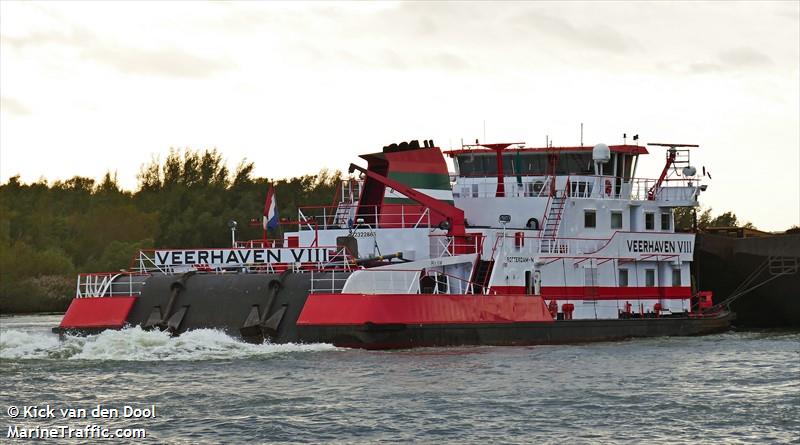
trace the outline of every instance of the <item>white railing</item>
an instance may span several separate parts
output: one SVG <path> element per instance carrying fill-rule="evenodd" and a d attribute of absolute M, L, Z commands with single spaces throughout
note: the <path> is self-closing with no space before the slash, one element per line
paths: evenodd
<path fill-rule="evenodd" d="M 536 177 L 522 177 L 521 181 L 517 181 L 515 176 L 505 176 L 504 183 L 504 197 L 546 197 L 549 195 L 550 185 L 552 178 L 548 176 Z M 456 183 L 453 188 L 453 194 L 454 198 L 493 198 L 497 196 L 497 187 L 498 183 L 496 177 L 458 177 Z"/>
<path fill-rule="evenodd" d="M 665 179 L 661 186 L 654 190 L 654 199 L 661 201 L 694 201 L 701 182 L 699 179 Z M 650 190 L 659 182 L 655 179 L 651 179 L 637 178 L 630 181 L 627 185 L 630 189 L 629 196 L 630 200 L 648 200 Z"/>
<path fill-rule="evenodd" d="M 138 295 L 142 292 L 139 290 L 144 283 L 148 274 L 144 274 L 124 272 L 112 272 L 110 273 L 93 273 L 79 274 L 76 287 L 76 298 L 95 298 L 117 296 L 125 296 Z"/>
<path fill-rule="evenodd" d="M 341 289 L 341 293 L 388 294 L 396 294 L 401 295 L 427 293 L 436 294 L 448 294 L 452 293 L 465 294 L 471 294 L 476 283 L 441 271 L 421 269 L 387 269 L 378 268 L 357 270 L 350 275 L 345 284 Z M 424 280 L 427 284 L 425 289 L 422 285 Z M 324 278 L 320 281 L 324 283 Z"/>
<path fill-rule="evenodd" d="M 325 273 L 315 272 L 311 271 L 311 276 L 309 293 L 340 293 L 348 279 L 350 272 L 339 272 L 333 271 Z"/>
<path fill-rule="evenodd" d="M 481 238 L 475 235 L 473 241 L 469 242 L 456 242 L 453 237 L 444 235 L 435 235 L 431 234 L 429 237 L 429 254 L 431 258 L 439 258 L 464 254 L 473 253 L 479 253 L 481 246 Z"/>
<path fill-rule="evenodd" d="M 499 239 L 498 246 L 498 250 L 507 256 L 551 254 L 566 255 L 587 255 L 596 253 L 609 243 L 610 239 L 557 238 L 550 238 L 530 237 L 518 238 L 508 233 L 504 238 L 502 234 L 498 234 Z"/>
<path fill-rule="evenodd" d="M 612 176 L 589 175 L 573 176 L 561 175 L 555 177 L 557 189 L 566 191 L 567 197 L 578 199 L 618 199 L 647 200 L 649 192 L 657 182 L 657 179 L 635 178 L 627 182 L 623 181 L 617 182 L 619 178 Z M 551 177 L 523 177 L 519 183 L 514 176 L 504 176 L 504 197 L 549 197 Z M 497 196 L 497 177 L 458 177 L 453 189 L 454 198 L 493 198 Z M 655 199 L 665 201 L 681 201 L 694 200 L 701 181 L 697 179 L 667 178 L 655 191 Z"/>
<path fill-rule="evenodd" d="M 282 248 L 284 245 L 284 240 L 280 239 L 260 239 L 256 240 L 251 240 L 241 241 L 237 240 L 235 244 L 236 248 L 244 249 L 269 248 Z"/>
<path fill-rule="evenodd" d="M 362 228 L 368 226 L 373 229 L 400 228 L 410 228 L 431 227 L 431 216 L 429 208 L 424 208 L 421 212 L 419 205 L 390 204 L 384 205 L 382 209 L 377 206 L 361 206 L 361 214 L 356 215 L 359 204 L 341 204 L 336 206 L 303 207 L 298 210 L 299 230 L 312 230 L 343 229 L 355 227 L 359 225 L 358 219 L 364 219 L 365 223 L 361 224 Z M 342 215 L 346 215 L 347 221 L 341 221 Z"/>
<path fill-rule="evenodd" d="M 365 269 L 353 272 L 341 290 L 345 293 L 393 294 L 419 294 L 420 278 L 421 270 Z"/>

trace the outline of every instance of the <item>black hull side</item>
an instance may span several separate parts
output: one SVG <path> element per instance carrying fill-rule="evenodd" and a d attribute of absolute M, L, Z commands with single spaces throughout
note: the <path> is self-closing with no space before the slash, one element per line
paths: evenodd
<path fill-rule="evenodd" d="M 731 295 L 740 283 L 767 260 L 770 256 L 787 257 L 797 257 L 800 263 L 800 235 L 782 235 L 759 238 L 733 238 L 725 236 L 709 234 L 697 234 L 695 260 L 693 264 L 697 271 L 697 287 L 702 290 L 710 290 L 714 292 L 714 302 L 718 303 Z M 765 285 L 738 299 L 730 306 L 737 315 L 736 326 L 746 328 L 800 328 L 800 273 L 793 273 L 776 278 Z M 771 278 L 770 270 L 764 270 L 752 283 L 757 284 Z"/>
<path fill-rule="evenodd" d="M 503 346 L 557 344 L 569 344 L 619 340 L 640 337 L 677 336 L 695 336 L 724 332 L 730 329 L 735 314 L 727 312 L 714 317 L 698 318 L 682 317 L 651 319 L 586 320 L 555 321 L 551 323 L 499 323 L 487 324 L 391 325 L 335 326 L 300 326 L 298 329 L 301 341 L 331 343 L 337 346 L 370 349 L 389 349 L 442 346 L 485 345 Z"/>
<path fill-rule="evenodd" d="M 267 334 L 267 339 L 277 343 L 300 342 L 295 323 L 304 305 L 311 286 L 311 275 L 306 273 L 268 274 L 228 273 L 224 274 L 196 274 L 187 276 L 155 274 L 147 278 L 143 285 L 133 290 L 139 293 L 126 321 L 126 326 L 137 326 L 149 329 L 168 329 L 172 334 L 177 335 L 186 331 L 207 328 L 222 330 L 231 336 L 242 337 L 249 341 L 260 342 L 264 340 L 261 330 L 256 327 L 257 336 L 247 339 L 242 331 L 255 307 L 260 316 L 266 311 L 266 319 L 283 309 L 282 317 L 276 325 L 277 329 Z M 104 330 L 96 328 L 64 329 L 56 327 L 53 332 L 84 335 L 95 334 Z M 149 324 L 155 314 L 166 320 L 172 319 L 173 325 L 169 327 Z M 181 288 L 170 305 L 174 287 L 179 281 Z M 331 275 L 324 273 L 315 275 L 315 279 L 322 280 Z M 280 289 L 274 293 L 272 288 L 275 282 L 281 282 Z M 336 279 L 345 278 L 347 273 L 336 273 Z"/>

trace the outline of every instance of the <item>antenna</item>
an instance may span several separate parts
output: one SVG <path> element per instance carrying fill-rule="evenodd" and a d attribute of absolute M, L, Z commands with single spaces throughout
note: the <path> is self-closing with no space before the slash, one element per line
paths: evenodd
<path fill-rule="evenodd" d="M 549 135 L 546 135 L 546 142 L 545 147 L 549 147 Z"/>
<path fill-rule="evenodd" d="M 580 146 L 582 147 L 584 146 L 583 131 L 583 123 L 580 123 Z"/>

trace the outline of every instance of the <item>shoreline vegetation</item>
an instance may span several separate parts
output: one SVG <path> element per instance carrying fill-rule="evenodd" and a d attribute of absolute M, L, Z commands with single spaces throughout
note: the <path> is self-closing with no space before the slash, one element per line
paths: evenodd
<path fill-rule="evenodd" d="M 188 246 L 226 247 L 230 245 L 229 219 L 238 221 L 237 240 L 262 238 L 261 219 L 265 197 L 270 183 L 274 184 L 279 213 L 283 218 L 295 219 L 298 205 L 330 205 L 342 173 L 323 170 L 316 174 L 276 180 L 253 177 L 254 163 L 243 160 L 230 172 L 217 149 L 201 151 L 172 149 L 163 161 L 155 157 L 139 169 L 137 190 L 133 192 L 120 189 L 115 174 L 109 172 L 100 180 L 77 176 L 67 180 L 50 183 L 43 179 L 30 184 L 21 183 L 16 175 L 0 186 L 0 313 L 64 312 L 74 296 L 77 273 L 115 271 L 130 267 L 131 260 L 140 248 L 180 248 Z M 269 237 L 279 236 L 270 230 Z"/>
<path fill-rule="evenodd" d="M 276 200 L 280 217 L 293 220 L 299 206 L 331 205 L 342 173 L 337 171 L 322 170 L 316 174 L 276 180 L 253 177 L 254 164 L 243 159 L 233 172 L 229 171 L 221 154 L 216 149 L 203 151 L 171 149 L 164 161 L 154 158 L 142 165 L 138 176 L 138 189 L 133 192 L 122 190 L 117 183 L 116 174 L 108 173 L 100 180 L 78 176 L 50 184 L 45 179 L 29 184 L 21 183 L 16 175 L 0 186 L 0 314 L 64 312 L 74 296 L 77 273 L 115 271 L 128 268 L 137 250 L 150 248 L 221 247 L 229 246 L 230 234 L 227 224 L 230 219 L 238 221 L 237 240 L 261 239 L 261 219 L 264 200 L 270 183 L 275 186 Z M 735 214 L 727 212 L 712 218 L 710 208 L 697 211 L 698 228 L 739 225 Z M 686 231 L 692 227 L 692 209 L 677 209 L 675 227 Z M 278 233 L 269 232 L 269 238 L 279 237 Z"/>

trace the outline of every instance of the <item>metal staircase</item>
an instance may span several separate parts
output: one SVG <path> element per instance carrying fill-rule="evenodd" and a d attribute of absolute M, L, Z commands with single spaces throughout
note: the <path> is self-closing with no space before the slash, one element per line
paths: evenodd
<path fill-rule="evenodd" d="M 474 277 L 472 281 L 473 282 L 472 293 L 475 294 L 485 294 L 488 287 L 488 281 L 492 271 L 494 263 L 493 259 L 489 261 L 480 260 L 478 264 Z"/>
<path fill-rule="evenodd" d="M 334 200 L 334 204 L 336 208 L 333 218 L 333 225 L 342 228 L 348 228 L 354 220 L 362 185 L 358 180 L 350 179 L 341 182 L 340 190 L 337 191 L 337 195 Z"/>
<path fill-rule="evenodd" d="M 547 238 L 552 239 L 556 238 L 562 217 L 563 212 L 566 202 L 566 193 L 562 192 L 559 196 L 558 192 L 553 198 L 550 205 L 546 219 L 543 232 L 543 238 Z"/>

